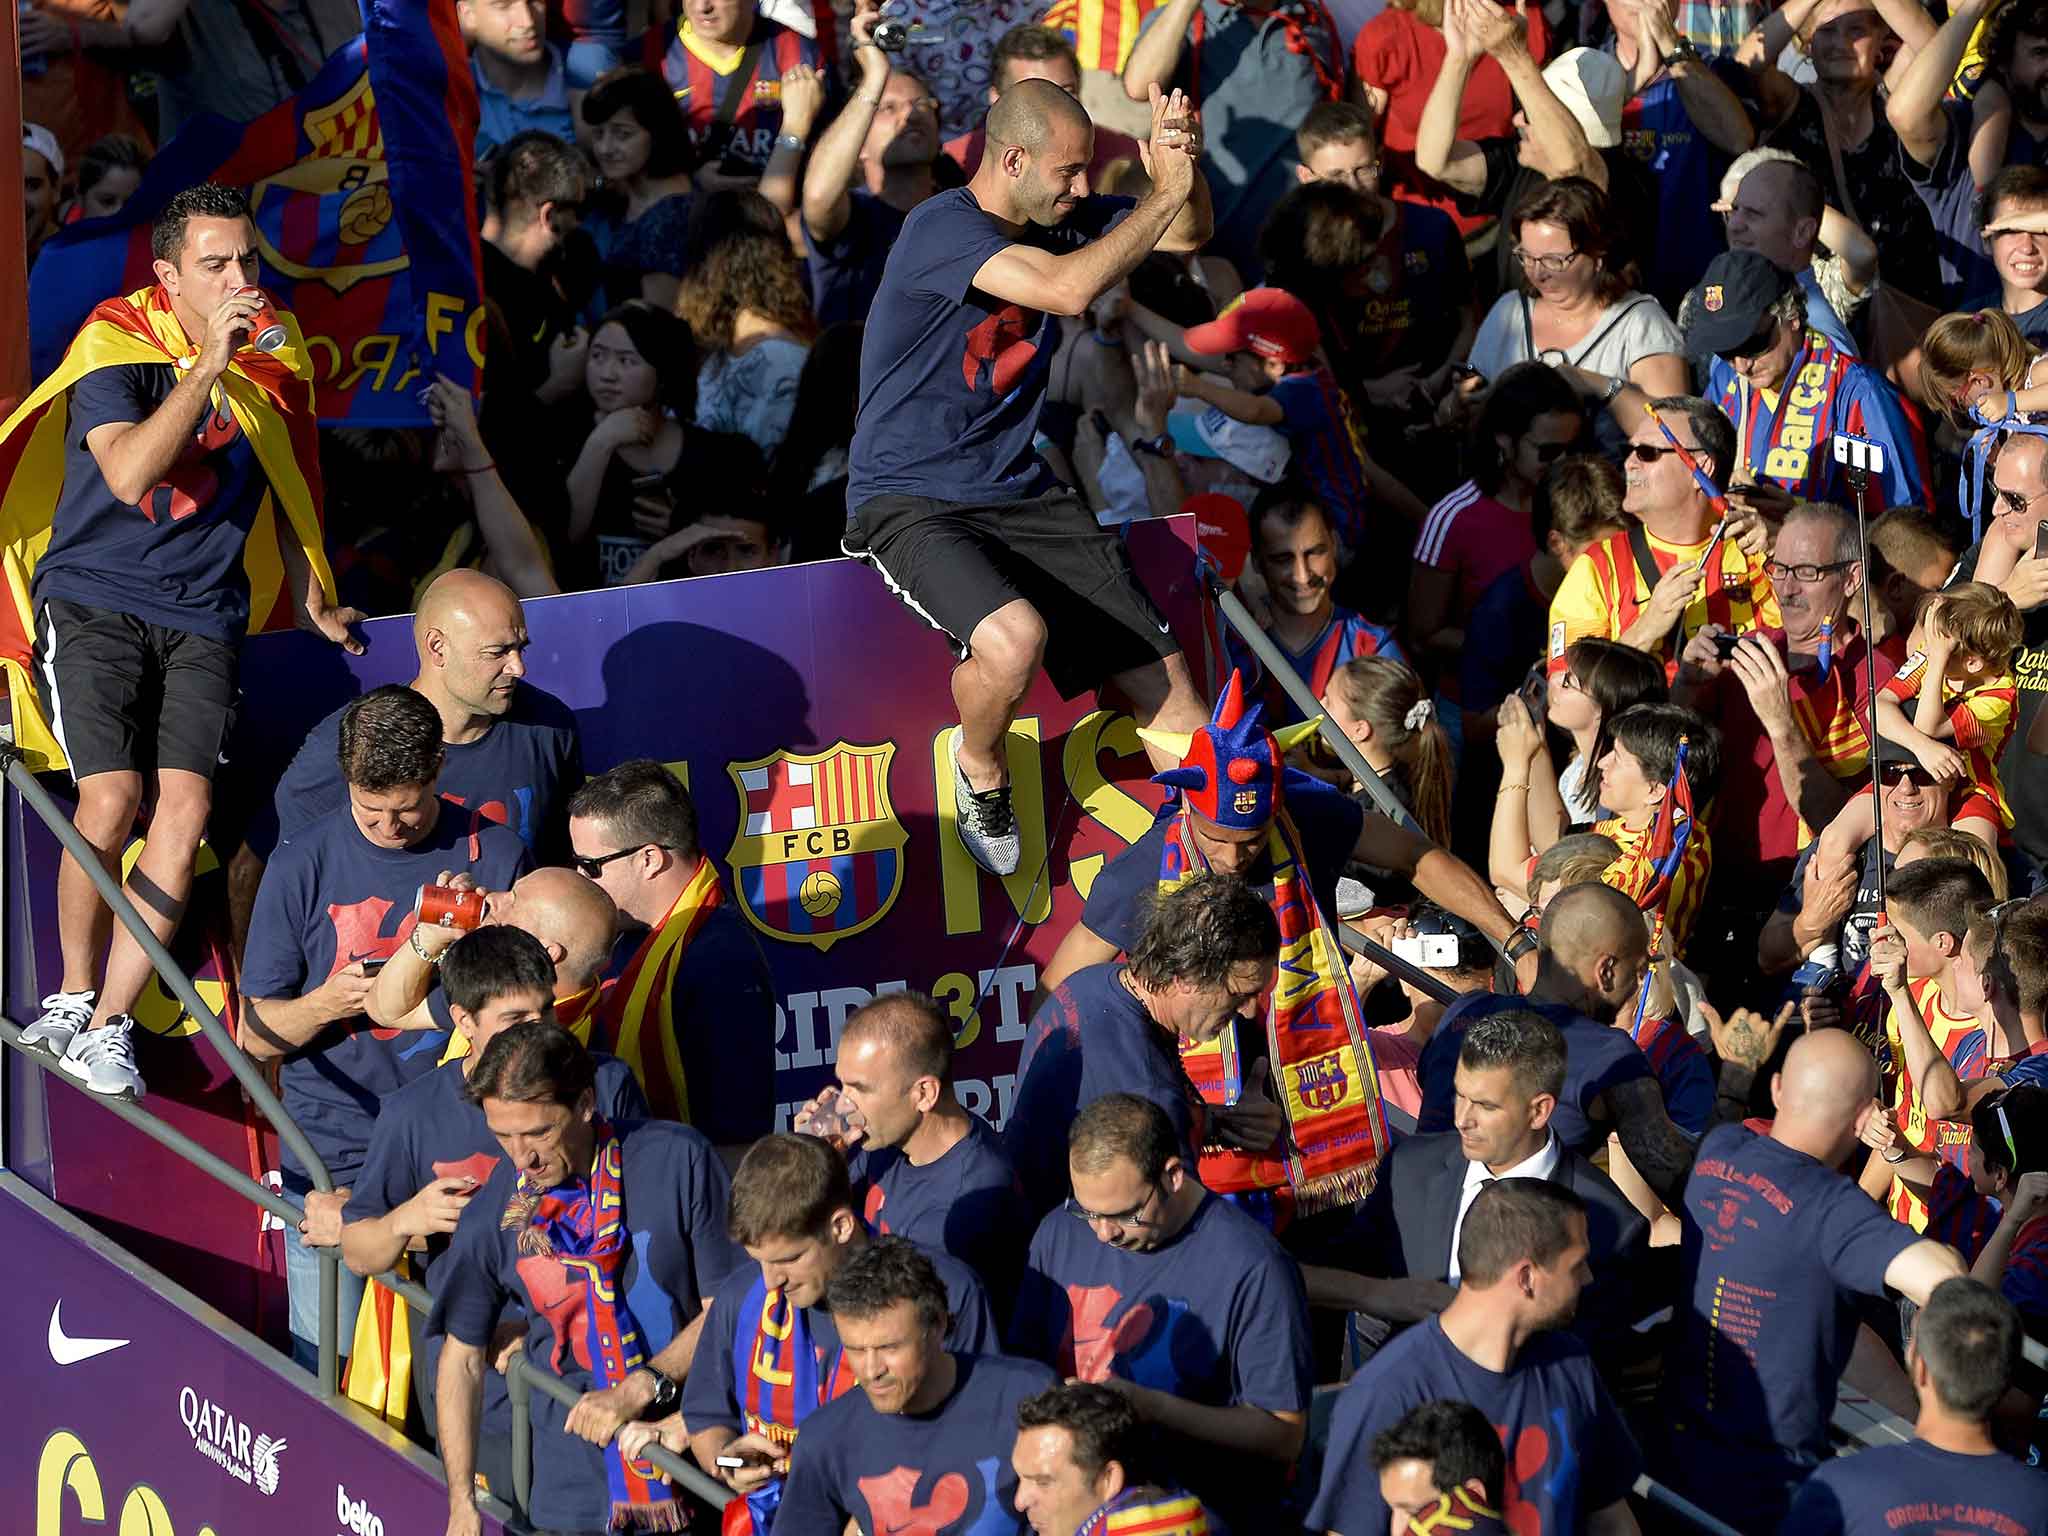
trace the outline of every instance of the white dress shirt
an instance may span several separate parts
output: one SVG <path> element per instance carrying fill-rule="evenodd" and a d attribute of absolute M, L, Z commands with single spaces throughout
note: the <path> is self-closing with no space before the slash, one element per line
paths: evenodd
<path fill-rule="evenodd" d="M 1460 1281 L 1459 1242 L 1465 1217 L 1480 1188 L 1496 1179 L 1527 1177 L 1548 1180 L 1554 1172 L 1562 1151 L 1554 1132 L 1546 1132 L 1545 1144 L 1537 1153 L 1497 1174 L 1490 1173 L 1483 1161 L 1468 1161 L 1458 1211 L 1452 1230 L 1448 1278 L 1454 1285 Z"/>

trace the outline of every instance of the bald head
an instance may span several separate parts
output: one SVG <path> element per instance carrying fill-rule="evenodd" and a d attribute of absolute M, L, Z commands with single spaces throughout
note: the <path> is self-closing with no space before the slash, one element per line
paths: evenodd
<path fill-rule="evenodd" d="M 1595 881 L 1573 886 L 1557 894 L 1543 915 L 1539 932 L 1541 947 L 1553 953 L 1568 968 L 1575 970 L 1587 959 L 1604 954 L 1637 954 L 1646 948 L 1647 940 L 1642 913 L 1631 898 L 1612 887 Z"/>
<path fill-rule="evenodd" d="M 954 1041 L 953 1027 L 943 1009 L 929 997 L 920 994 L 900 993 L 882 995 L 850 1015 L 843 1029 L 840 1050 L 843 1057 L 864 1040 L 881 1041 L 908 1077 L 933 1076 L 943 1084 L 950 1083 Z"/>
<path fill-rule="evenodd" d="M 1045 79 L 1022 80 L 1003 93 L 987 114 L 986 137 L 993 144 L 1018 148 L 1034 154 L 1045 147 L 1059 129 L 1078 130 L 1086 138 L 1092 138 L 1092 121 L 1080 103 L 1064 89 Z"/>
<path fill-rule="evenodd" d="M 504 583 L 475 570 L 457 569 L 440 575 L 423 593 L 413 624 L 420 673 L 414 685 L 441 709 L 452 742 L 474 738 L 456 734 L 465 728 L 479 731 L 511 708 L 517 685 L 524 672 L 523 652 L 529 640 L 519 599 Z"/>
<path fill-rule="evenodd" d="M 612 900 L 597 885 L 568 868 L 544 867 L 531 872 L 515 883 L 508 921 L 536 938 L 562 957 L 556 963 L 557 997 L 571 996 L 594 984 L 601 975 L 617 931 L 618 915 Z"/>
<path fill-rule="evenodd" d="M 1846 1030 L 1825 1027 L 1797 1037 L 1787 1053 L 1776 1083 L 1777 1120 L 1788 1129 L 1829 1143 L 1854 1136 L 1860 1115 L 1874 1104 L 1878 1088 L 1877 1067 L 1866 1049 Z"/>

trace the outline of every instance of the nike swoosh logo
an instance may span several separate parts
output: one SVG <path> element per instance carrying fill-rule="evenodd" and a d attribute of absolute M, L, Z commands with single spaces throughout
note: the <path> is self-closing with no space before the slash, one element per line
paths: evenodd
<path fill-rule="evenodd" d="M 62 1367 L 84 1361 L 125 1346 L 132 1341 L 125 1339 L 87 1338 L 74 1338 L 66 1334 L 61 1323 L 61 1298 L 53 1307 L 48 1330 L 48 1347 L 53 1360 Z"/>

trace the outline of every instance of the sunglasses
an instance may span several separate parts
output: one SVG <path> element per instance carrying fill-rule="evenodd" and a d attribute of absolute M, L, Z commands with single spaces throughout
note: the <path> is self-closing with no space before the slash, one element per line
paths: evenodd
<path fill-rule="evenodd" d="M 642 844 L 618 850 L 606 855 L 593 857 L 571 856 L 570 866 L 586 878 L 595 881 L 604 867 L 610 863 L 636 853 L 649 846 L 658 847 L 668 851 L 670 845 L 656 844 Z"/>
<path fill-rule="evenodd" d="M 1667 444 L 1638 443 L 1629 445 L 1629 454 L 1640 463 L 1654 463 L 1666 456 L 1681 453 L 1680 448 Z"/>
<path fill-rule="evenodd" d="M 2045 493 L 2026 494 L 2018 491 L 1999 488 L 1993 486 L 1994 498 L 2003 511 L 2015 514 L 2022 514 Z"/>
<path fill-rule="evenodd" d="M 1908 783 L 1924 788 L 1930 788 L 1937 782 L 1934 776 L 1915 763 L 1888 762 L 1881 765 L 1878 771 L 1880 781 L 1888 786 Z"/>
<path fill-rule="evenodd" d="M 1538 463 L 1546 466 L 1554 463 L 1569 452 L 1572 445 L 1568 443 L 1539 443 L 1531 445 Z"/>

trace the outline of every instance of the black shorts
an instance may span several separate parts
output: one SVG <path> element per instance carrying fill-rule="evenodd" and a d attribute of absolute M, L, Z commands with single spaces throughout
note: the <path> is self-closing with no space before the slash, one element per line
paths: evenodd
<path fill-rule="evenodd" d="M 1045 671 L 1063 699 L 1073 699 L 1114 677 L 1179 653 L 1169 627 L 1139 583 L 1118 535 L 1102 528 L 1072 489 L 1060 487 L 1040 497 L 1009 503 L 962 505 L 897 494 L 882 494 L 863 503 L 847 523 L 844 552 L 873 566 L 906 604 L 949 637 L 958 656 L 967 657 L 974 628 L 986 617 L 1019 597 L 1029 602 L 1046 625 Z"/>
<path fill-rule="evenodd" d="M 75 780 L 106 771 L 183 770 L 212 779 L 223 758 L 238 707 L 237 648 L 213 638 L 153 624 L 126 614 L 52 598 L 38 607 L 33 665 L 39 698 Z"/>

